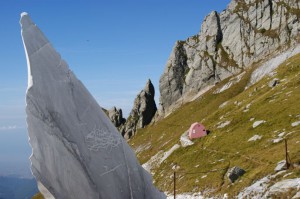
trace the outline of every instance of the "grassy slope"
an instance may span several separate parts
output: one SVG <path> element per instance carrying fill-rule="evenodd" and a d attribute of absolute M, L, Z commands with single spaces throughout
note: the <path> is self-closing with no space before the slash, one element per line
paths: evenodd
<path fill-rule="evenodd" d="M 173 187 L 172 180 L 172 167 L 175 162 L 180 166 L 180 170 L 196 174 L 178 174 L 177 185 L 177 192 L 187 192 L 213 189 L 215 194 L 229 193 L 233 196 L 256 180 L 274 171 L 277 162 L 284 159 L 284 142 L 272 143 L 272 139 L 276 138 L 280 132 L 286 132 L 284 136 L 288 139 L 290 156 L 293 162 L 300 162 L 300 142 L 300 129 L 300 125 L 292 128 L 291 123 L 300 120 L 300 54 L 289 59 L 279 67 L 275 76 L 281 80 L 280 84 L 273 88 L 268 87 L 268 83 L 272 78 L 266 77 L 246 90 L 244 89 L 248 82 L 252 71 L 248 71 L 239 83 L 234 85 L 229 89 L 219 94 L 213 94 L 214 89 L 219 88 L 229 80 L 224 81 L 197 100 L 185 105 L 161 121 L 138 131 L 137 135 L 128 143 L 135 149 L 148 146 L 146 150 L 137 153 L 141 163 L 145 163 L 160 150 L 166 151 L 179 141 L 181 134 L 189 128 L 190 124 L 196 121 L 202 122 L 212 132 L 204 138 L 196 140 L 194 145 L 185 148 L 181 148 L 174 152 L 155 172 L 154 178 L 156 184 L 161 190 L 171 192 Z M 242 177 L 240 182 L 231 185 L 225 176 L 226 169 L 235 166 L 239 166 L 246 170 L 246 174 Z M 261 140 L 253 142 L 247 140 L 256 134 L 263 136 Z M 231 124 L 223 128 L 216 128 L 217 124 L 229 120 Z M 252 128 L 253 122 L 258 120 L 263 120 L 267 121 L 256 128 Z M 296 168 L 290 177 L 300 176 L 300 170 Z M 225 170 L 207 173 L 203 171 L 225 168 Z M 248 103 L 252 103 L 248 112 L 242 112 Z M 222 108 L 218 107 L 227 100 L 228 104 Z M 238 101 L 241 105 L 236 105 Z M 253 116 L 254 121 L 250 121 Z"/>
<path fill-rule="evenodd" d="M 186 104 L 166 118 L 155 124 L 144 129 L 140 129 L 137 134 L 129 143 L 134 149 L 143 146 L 151 146 L 137 154 L 141 163 L 146 162 L 160 150 L 166 151 L 179 141 L 181 134 L 189 128 L 190 124 L 196 121 L 201 122 L 212 132 L 204 138 L 196 140 L 194 145 L 186 148 L 181 148 L 174 152 L 155 172 L 154 178 L 157 185 L 161 190 L 171 192 L 173 188 L 172 167 L 175 162 L 180 166 L 179 171 L 185 171 L 192 174 L 177 173 L 177 192 L 197 192 L 206 189 L 213 189 L 215 194 L 228 193 L 234 195 L 254 181 L 272 172 L 278 161 L 284 159 L 284 142 L 274 144 L 270 141 L 278 136 L 278 132 L 295 132 L 285 137 L 288 139 L 290 156 L 293 162 L 300 162 L 300 143 L 296 143 L 300 138 L 300 125 L 296 127 L 291 126 L 292 122 L 300 120 L 300 54 L 286 61 L 278 68 L 276 77 L 280 79 L 281 83 L 272 89 L 266 85 L 271 79 L 266 78 L 244 91 L 252 71 L 250 69 L 239 83 L 220 94 L 213 94 L 214 88 L 196 101 Z M 238 165 L 247 171 L 240 182 L 230 185 L 225 176 L 227 168 Z M 246 141 L 255 134 L 262 135 L 262 139 L 255 142 Z M 220 129 L 216 128 L 218 122 L 231 121 L 230 125 Z M 267 122 L 253 129 L 252 125 L 255 120 L 266 120 Z M 300 176 L 300 169 L 295 169 L 290 177 Z M 242 112 L 248 103 L 252 104 L 248 112 Z M 225 170 L 206 173 L 205 171 L 221 168 Z M 38 194 L 32 199 L 43 199 L 42 195 Z M 221 87 L 229 80 L 225 80 L 214 89 Z M 228 101 L 226 107 L 218 108 L 222 103 Z M 233 102 L 242 102 L 239 106 Z M 249 120 L 254 117 L 254 121 Z"/>
<path fill-rule="evenodd" d="M 38 193 L 31 198 L 33 199 L 44 199 L 43 195 L 40 193 Z"/>

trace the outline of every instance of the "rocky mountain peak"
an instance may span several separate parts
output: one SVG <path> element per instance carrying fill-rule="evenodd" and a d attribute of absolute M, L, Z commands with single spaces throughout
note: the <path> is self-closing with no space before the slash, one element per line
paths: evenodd
<path fill-rule="evenodd" d="M 150 123 L 155 114 L 157 110 L 156 104 L 154 99 L 155 93 L 154 87 L 150 79 L 149 79 L 146 84 L 144 88 L 137 96 L 134 101 L 133 109 L 132 109 L 126 122 L 121 130 L 122 135 L 127 139 L 128 139 L 133 136 L 138 128 L 143 128 Z"/>
<path fill-rule="evenodd" d="M 153 96 L 153 98 L 155 94 L 155 90 L 153 85 L 150 79 L 149 78 L 143 90 L 148 94 Z"/>
<path fill-rule="evenodd" d="M 113 107 L 109 110 L 107 112 L 109 117 L 112 122 L 117 128 L 124 124 L 126 120 L 123 117 L 122 109 L 117 109 L 115 106 Z"/>
<path fill-rule="evenodd" d="M 220 13 L 213 11 L 203 21 L 200 32 L 184 41 L 177 41 L 166 64 L 165 69 L 160 79 L 160 115 L 167 115 L 184 103 L 193 99 L 197 94 L 223 80 L 242 71 L 256 62 L 262 61 L 266 61 L 274 55 L 282 52 L 290 48 L 297 46 L 300 41 L 300 24 L 299 20 L 300 16 L 300 2 L 297 0 L 232 0 L 226 9 Z"/>
<path fill-rule="evenodd" d="M 204 20 L 201 27 L 200 33 L 201 37 L 202 35 L 206 37 L 212 37 L 217 43 L 221 41 L 222 39 L 222 33 L 221 28 L 219 15 L 216 11 L 212 11 Z M 212 39 L 210 38 L 206 38 L 206 41 Z"/>

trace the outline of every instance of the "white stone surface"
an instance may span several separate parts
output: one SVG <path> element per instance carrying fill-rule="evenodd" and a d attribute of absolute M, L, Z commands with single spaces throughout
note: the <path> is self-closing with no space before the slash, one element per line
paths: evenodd
<path fill-rule="evenodd" d="M 198 193 L 190 193 L 176 194 L 176 199 L 205 199 L 203 198 L 209 199 L 208 197 L 204 197 L 200 192 Z M 174 197 L 174 195 L 169 195 L 168 194 L 167 199 L 173 199 Z"/>
<path fill-rule="evenodd" d="M 280 137 L 279 138 L 273 139 L 272 142 L 274 143 L 278 143 L 284 139 Z"/>
<path fill-rule="evenodd" d="M 247 187 L 241 192 L 239 193 L 238 197 L 239 199 L 246 198 L 251 195 L 251 198 L 255 199 L 259 199 L 263 197 L 264 192 L 267 190 L 269 182 L 270 182 L 270 177 L 268 176 L 265 177 L 257 181 L 253 184 L 251 186 Z"/>
<path fill-rule="evenodd" d="M 89 92 L 68 67 L 67 63 L 62 59 L 39 29 L 31 20 L 27 13 L 22 13 L 20 23 L 22 28 L 21 32 L 28 66 L 28 86 L 26 96 L 26 107 L 28 130 L 32 152 L 30 159 L 32 172 L 39 184 L 40 191 L 48 198 L 67 199 L 89 199 L 112 198 L 116 199 L 131 198 L 164 198 L 166 197 L 153 186 L 151 176 L 139 164 L 134 153 Z"/>
<path fill-rule="evenodd" d="M 292 199 L 299 199 L 300 197 L 300 189 L 298 189 L 296 195 L 293 196 Z"/>
<path fill-rule="evenodd" d="M 278 161 L 277 165 L 274 170 L 275 171 L 277 172 L 283 170 L 285 168 L 286 164 L 286 160 L 283 160 L 279 162 Z"/>
<path fill-rule="evenodd" d="M 252 74 L 250 80 L 249 84 L 252 85 L 254 84 L 273 71 L 286 60 L 291 57 L 299 53 L 300 53 L 300 46 L 296 46 L 298 47 L 292 48 L 290 49 L 285 52 L 278 55 L 270 60 L 266 62 L 255 70 Z"/>
<path fill-rule="evenodd" d="M 220 105 L 219 108 L 224 108 L 227 104 L 228 106 L 228 103 L 230 102 L 226 101 Z"/>
<path fill-rule="evenodd" d="M 281 132 L 283 133 L 279 133 L 278 136 L 279 137 L 283 137 L 285 134 L 285 132 Z"/>
<path fill-rule="evenodd" d="M 49 199 L 55 199 L 53 195 L 42 185 L 44 184 L 42 184 L 38 181 L 37 180 L 37 185 L 40 192 L 43 193 L 44 198 Z"/>
<path fill-rule="evenodd" d="M 259 135 L 255 135 L 249 139 L 248 142 L 253 141 L 259 140 L 263 137 Z"/>
<path fill-rule="evenodd" d="M 216 94 L 221 93 L 228 89 L 233 85 L 239 82 L 240 82 L 240 81 L 244 75 L 245 73 L 246 72 L 242 72 L 242 73 L 230 79 L 228 83 L 227 83 L 219 89 L 218 89 L 213 93 Z"/>
<path fill-rule="evenodd" d="M 154 169 L 158 167 L 159 167 L 160 164 L 170 156 L 173 152 L 179 148 L 180 148 L 180 145 L 176 144 L 175 145 L 171 147 L 168 151 L 165 152 L 161 150 L 155 155 L 151 157 L 149 161 L 148 161 L 142 165 L 145 170 L 149 172 L 152 172 L 153 168 Z M 153 171 L 154 174 L 156 172 L 154 171 Z"/>
<path fill-rule="evenodd" d="M 224 128 L 224 127 L 229 125 L 231 122 L 232 121 L 224 121 L 226 122 L 218 123 L 220 124 L 216 127 L 219 128 Z"/>
<path fill-rule="evenodd" d="M 300 121 L 296 121 L 295 123 L 294 121 L 291 125 L 292 127 L 296 127 L 296 126 L 300 125 Z"/>
<path fill-rule="evenodd" d="M 185 134 L 184 132 L 180 138 L 180 142 L 182 147 L 186 147 L 194 144 L 195 143 L 191 141 L 188 136 L 188 131 L 185 132 Z"/>
<path fill-rule="evenodd" d="M 242 199 L 247 198 L 251 195 L 251 199 L 258 199 L 267 198 L 265 194 L 267 195 L 270 184 L 274 178 L 275 178 L 285 172 L 286 171 L 281 171 L 273 175 L 269 175 L 262 178 L 240 192 L 237 197 L 238 199 Z"/>
<path fill-rule="evenodd" d="M 292 179 L 289 179 L 283 180 L 279 182 L 278 182 L 271 186 L 267 195 L 267 197 L 274 196 L 275 196 L 280 193 L 284 193 L 288 192 L 292 189 L 297 189 L 295 190 L 300 191 L 299 186 L 300 188 L 300 178 L 296 178 Z"/>
<path fill-rule="evenodd" d="M 252 127 L 255 128 L 260 125 L 266 122 L 267 121 L 261 120 L 260 121 L 256 121 L 254 122 Z"/>

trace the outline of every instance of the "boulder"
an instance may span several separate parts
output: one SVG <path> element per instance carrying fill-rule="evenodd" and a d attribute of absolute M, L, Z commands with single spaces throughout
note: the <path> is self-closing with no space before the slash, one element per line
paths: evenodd
<path fill-rule="evenodd" d="M 275 78 L 269 82 L 268 85 L 270 87 L 274 87 L 279 83 L 279 79 L 277 78 Z"/>
<path fill-rule="evenodd" d="M 180 142 L 182 147 L 185 147 L 190 146 L 194 144 L 194 142 L 193 142 L 189 139 L 188 132 L 190 131 L 187 131 L 183 133 L 180 138 Z"/>
<path fill-rule="evenodd" d="M 273 170 L 277 172 L 280 171 L 287 169 L 286 168 L 286 160 L 281 160 L 283 161 L 278 162 L 276 168 Z"/>
<path fill-rule="evenodd" d="M 229 170 L 227 175 L 231 183 L 233 183 L 241 176 L 247 172 L 239 167 L 236 166 L 230 169 Z"/>

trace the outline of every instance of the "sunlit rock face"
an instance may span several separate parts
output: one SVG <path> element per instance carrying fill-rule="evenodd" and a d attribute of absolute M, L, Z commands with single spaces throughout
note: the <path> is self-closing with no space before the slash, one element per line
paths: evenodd
<path fill-rule="evenodd" d="M 154 97 L 155 97 L 155 90 L 153 85 L 150 79 L 149 78 L 144 88 L 136 97 L 134 101 L 133 107 L 126 122 L 120 130 L 125 139 L 129 139 L 133 136 L 136 135 L 137 130 L 141 128 L 143 128 L 151 122 L 157 110 L 157 109 Z"/>
<path fill-rule="evenodd" d="M 279 54 L 286 51 L 287 49 L 296 47 L 300 42 L 300 0 L 232 0 L 226 9 L 219 13 L 214 11 L 206 16 L 201 26 L 199 33 L 184 40 L 176 42 L 168 60 L 163 73 L 160 78 L 160 100 L 159 115 L 164 117 L 171 113 L 183 104 L 192 100 L 200 93 L 219 82 L 231 76 L 235 75 L 252 66 L 253 63 L 264 62 L 272 58 L 272 54 Z"/>
<path fill-rule="evenodd" d="M 139 164 L 133 152 L 121 135 L 113 125 L 89 92 L 68 67 L 67 63 L 62 59 L 39 29 L 31 20 L 27 13 L 21 13 L 21 19 L 22 35 L 28 67 L 28 86 L 26 96 L 26 107 L 28 130 L 33 153 L 30 158 L 32 165 L 32 172 L 38 182 L 40 190 L 46 198 L 69 199 L 96 199 L 101 198 L 105 199 L 144 198 L 164 198 L 166 197 L 153 186 L 151 177 Z"/>

